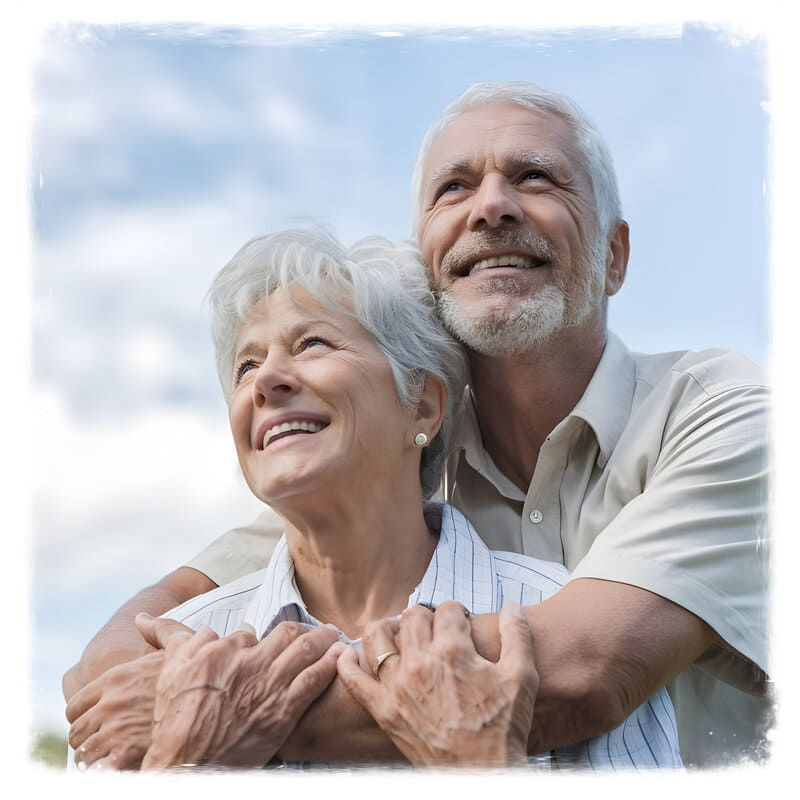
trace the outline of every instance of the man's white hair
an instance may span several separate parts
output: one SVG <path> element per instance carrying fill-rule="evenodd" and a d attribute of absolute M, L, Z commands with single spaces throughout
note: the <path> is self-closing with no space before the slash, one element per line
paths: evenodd
<path fill-rule="evenodd" d="M 422 175 L 427 156 L 432 145 L 450 124 L 465 112 L 488 104 L 510 103 L 552 114 L 562 119 L 572 130 L 584 167 L 591 181 L 596 207 L 598 234 L 605 241 L 613 225 L 623 217 L 616 176 L 610 151 L 595 125 L 577 104 L 566 96 L 547 91 L 530 82 L 507 82 L 503 83 L 482 83 L 473 85 L 456 100 L 448 105 L 429 128 L 422 143 L 412 178 L 412 216 L 415 235 L 419 225 L 424 191 Z"/>

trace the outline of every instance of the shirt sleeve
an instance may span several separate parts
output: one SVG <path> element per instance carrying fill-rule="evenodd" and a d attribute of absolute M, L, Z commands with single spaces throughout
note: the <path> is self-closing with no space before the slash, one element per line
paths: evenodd
<path fill-rule="evenodd" d="M 226 584 L 266 566 L 275 547 L 283 532 L 284 525 L 282 519 L 270 509 L 261 513 L 250 525 L 233 529 L 220 536 L 185 565 L 204 573 L 219 586 Z"/>
<path fill-rule="evenodd" d="M 766 680 L 767 663 L 769 544 L 767 527 L 769 458 L 768 390 L 761 386 L 747 386 L 721 391 L 666 419 L 657 456 L 642 466 L 643 486 L 640 494 L 628 502 L 596 538 L 590 550 L 574 570 L 572 579 L 591 577 L 625 583 L 647 589 L 693 612 L 718 633 L 718 642 L 696 662 L 697 666 L 741 690 L 761 694 Z"/>

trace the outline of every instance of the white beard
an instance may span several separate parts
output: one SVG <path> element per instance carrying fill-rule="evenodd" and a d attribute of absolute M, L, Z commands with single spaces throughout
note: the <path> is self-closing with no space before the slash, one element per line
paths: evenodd
<path fill-rule="evenodd" d="M 493 310 L 483 309 L 481 313 L 473 314 L 460 307 L 458 300 L 448 291 L 436 293 L 437 311 L 446 329 L 468 348 L 487 356 L 519 355 L 546 341 L 565 325 L 567 306 L 563 291 L 557 286 L 551 285 L 543 288 L 537 296 L 522 299 L 509 311 L 498 309 Z"/>
<path fill-rule="evenodd" d="M 455 338 L 474 351 L 490 357 L 518 355 L 536 348 L 567 326 L 580 325 L 604 302 L 606 238 L 596 234 L 591 236 L 586 252 L 579 257 L 568 277 L 556 268 L 552 282 L 544 286 L 533 297 L 522 297 L 510 303 L 507 299 L 525 290 L 515 281 L 502 282 L 493 288 L 489 288 L 478 306 L 460 303 L 449 286 L 440 285 L 434 289 L 437 311 L 444 326 Z M 535 233 L 521 235 L 511 229 L 476 237 L 469 243 L 454 247 L 444 259 L 448 272 L 460 261 L 472 254 L 473 250 L 495 245 L 511 246 L 518 244 L 557 265 L 554 249 L 547 239 Z"/>

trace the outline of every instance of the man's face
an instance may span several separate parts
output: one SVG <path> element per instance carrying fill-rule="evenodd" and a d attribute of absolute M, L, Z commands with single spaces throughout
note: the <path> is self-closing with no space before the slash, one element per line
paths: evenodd
<path fill-rule="evenodd" d="M 491 356 L 523 353 L 567 325 L 580 323 L 601 308 L 604 295 L 605 246 L 598 238 L 594 196 L 570 128 L 556 116 L 508 103 L 494 103 L 463 113 L 435 141 L 424 164 L 419 244 L 444 322 L 468 347 Z"/>

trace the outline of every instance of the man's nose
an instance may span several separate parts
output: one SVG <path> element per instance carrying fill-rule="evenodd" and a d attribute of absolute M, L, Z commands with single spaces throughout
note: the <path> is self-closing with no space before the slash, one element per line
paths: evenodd
<path fill-rule="evenodd" d="M 258 368 L 257 373 L 252 383 L 253 399 L 254 403 L 258 408 L 270 403 L 280 403 L 299 390 L 299 381 L 290 356 L 270 353 Z"/>
<path fill-rule="evenodd" d="M 515 199 L 513 188 L 503 176 L 494 174 L 487 174 L 483 179 L 477 190 L 467 223 L 470 230 L 476 230 L 482 227 L 489 227 L 493 228 L 508 224 L 521 223 L 524 215 L 522 209 Z"/>

